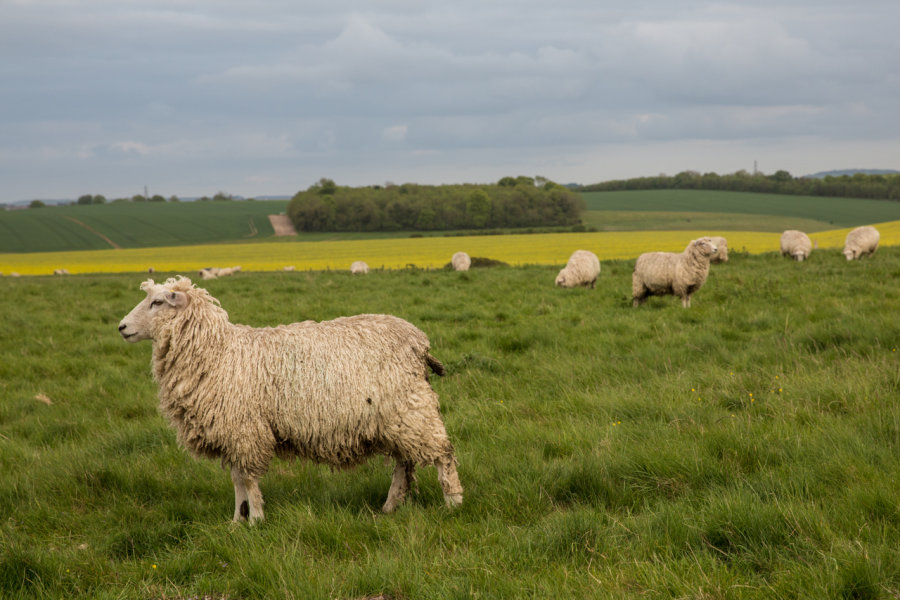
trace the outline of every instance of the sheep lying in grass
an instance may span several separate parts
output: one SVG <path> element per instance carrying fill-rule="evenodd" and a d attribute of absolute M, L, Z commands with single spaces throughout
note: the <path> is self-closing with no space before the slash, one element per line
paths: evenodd
<path fill-rule="evenodd" d="M 691 295 L 701 287 L 707 279 L 711 257 L 717 253 L 717 248 L 710 238 L 706 237 L 691 241 L 682 253 L 656 252 L 642 254 L 637 259 L 633 275 L 633 306 L 637 307 L 644 302 L 647 296 L 671 294 L 681 298 L 683 307 L 688 308 L 691 304 Z"/>
<path fill-rule="evenodd" d="M 219 268 L 215 267 L 208 267 L 201 269 L 199 273 L 202 279 L 206 280 L 233 275 L 235 273 L 241 272 L 241 266 L 236 266 L 232 267 Z"/>
<path fill-rule="evenodd" d="M 592 252 L 585 250 L 577 250 L 572 253 L 565 267 L 560 271 L 555 280 L 556 286 L 568 288 L 576 287 L 580 286 L 594 288 L 601 269 L 598 257 Z"/>
<path fill-rule="evenodd" d="M 709 238 L 717 248 L 717 252 L 710 260 L 711 263 L 721 263 L 728 262 L 728 250 L 726 238 L 719 236 L 713 236 Z"/>
<path fill-rule="evenodd" d="M 456 271 L 468 271 L 471 265 L 471 260 L 468 254 L 460 251 L 461 252 L 457 252 L 452 256 L 451 261 L 452 268 Z"/>
<path fill-rule="evenodd" d="M 809 257 L 812 249 L 812 243 L 808 235 L 801 231 L 797 230 L 785 230 L 780 239 L 781 256 L 790 256 L 796 261 L 801 262 Z"/>
<path fill-rule="evenodd" d="M 351 264 L 350 269 L 351 274 L 367 274 L 369 270 L 367 263 L 360 261 L 356 261 Z"/>
<path fill-rule="evenodd" d="M 846 237 L 843 253 L 848 261 L 862 258 L 864 256 L 874 254 L 877 249 L 880 238 L 880 235 L 877 229 L 871 226 L 862 226 L 854 229 L 849 232 Z"/>
<path fill-rule="evenodd" d="M 147 295 L 120 323 L 119 332 L 128 341 L 153 340 L 152 371 L 158 385 L 161 410 L 175 428 L 179 442 L 196 456 L 217 458 L 230 468 L 235 491 L 235 521 L 263 519 L 263 502 L 258 483 L 274 455 L 286 457 L 298 456 L 338 467 L 351 467 L 376 454 L 387 454 L 396 460 L 392 483 L 383 510 L 391 513 L 403 500 L 414 477 L 415 465 L 435 464 L 447 506 L 461 505 L 462 493 L 453 449 L 440 416 L 438 398 L 427 380 L 428 368 L 442 376 L 444 368 L 430 353 L 428 336 L 408 322 L 390 315 L 360 315 L 321 322 L 307 321 L 268 329 L 229 323 L 228 314 L 206 290 L 194 286 L 188 278 L 177 278 L 158 285 L 149 279 L 140 285 Z"/>

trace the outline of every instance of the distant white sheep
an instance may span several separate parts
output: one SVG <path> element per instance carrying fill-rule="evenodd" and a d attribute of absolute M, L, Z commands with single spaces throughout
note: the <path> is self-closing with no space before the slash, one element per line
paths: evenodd
<path fill-rule="evenodd" d="M 63 268 L 59 268 L 54 270 L 53 274 L 56 275 L 69 275 L 70 273 L 67 269 Z"/>
<path fill-rule="evenodd" d="M 843 253 L 848 261 L 862 258 L 864 256 L 874 254 L 877 249 L 880 238 L 880 235 L 877 229 L 871 226 L 862 226 L 854 229 L 847 234 Z"/>
<path fill-rule="evenodd" d="M 780 239 L 781 256 L 791 256 L 795 261 L 801 262 L 809 257 L 813 246 L 811 241 L 807 234 L 798 230 L 785 230 Z"/>
<path fill-rule="evenodd" d="M 415 465 L 435 464 L 447 506 L 461 505 L 462 495 L 453 448 L 440 415 L 438 398 L 427 378 L 428 369 L 443 376 L 444 366 L 430 354 L 430 342 L 423 332 L 405 320 L 389 315 L 360 315 L 321 322 L 308 321 L 274 327 L 257 328 L 229 323 L 228 314 L 206 290 L 195 287 L 187 277 L 156 284 L 150 279 L 140 285 L 147 295 L 119 324 L 119 333 L 129 342 L 152 340 L 152 373 L 158 385 L 161 411 L 175 428 L 179 442 L 195 456 L 220 459 L 230 469 L 235 491 L 234 521 L 263 519 L 263 502 L 258 483 L 274 455 L 285 457 L 297 456 L 339 467 L 351 467 L 378 453 L 393 457 L 396 464 L 384 511 L 391 512 L 403 501 L 414 477 Z"/>
<path fill-rule="evenodd" d="M 728 262 L 728 247 L 726 238 L 719 236 L 713 236 L 709 238 L 716 246 L 718 250 L 714 256 L 710 260 L 711 263 L 721 263 Z"/>
<path fill-rule="evenodd" d="M 232 267 L 227 267 L 223 268 L 213 267 L 207 267 L 200 270 L 199 274 L 201 278 L 205 280 L 228 276 L 241 271 L 241 266 L 236 266 Z"/>
<path fill-rule="evenodd" d="M 367 264 L 363 261 L 356 261 L 351 264 L 350 269 L 351 274 L 361 274 L 363 275 L 369 273 L 369 268 Z"/>
<path fill-rule="evenodd" d="M 566 265 L 558 274 L 555 280 L 555 285 L 561 287 L 569 288 L 576 287 L 587 287 L 594 288 L 600 272 L 601 268 L 598 257 L 592 252 L 585 250 L 575 250 L 568 260 Z"/>
<path fill-rule="evenodd" d="M 456 271 L 468 271 L 471 265 L 471 260 L 468 254 L 464 252 L 460 251 L 455 253 L 452 257 L 451 262 L 452 268 Z"/>
<path fill-rule="evenodd" d="M 637 307 L 644 302 L 647 296 L 656 295 L 674 295 L 681 298 L 683 307 L 688 308 L 691 304 L 691 297 L 705 282 L 709 273 L 710 258 L 717 253 L 717 247 L 710 238 L 705 237 L 692 241 L 682 253 L 656 252 L 642 254 L 637 259 L 633 275 L 633 306 Z"/>

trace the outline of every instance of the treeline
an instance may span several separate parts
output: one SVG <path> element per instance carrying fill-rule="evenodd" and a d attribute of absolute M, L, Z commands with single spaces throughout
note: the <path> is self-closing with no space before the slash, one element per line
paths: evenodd
<path fill-rule="evenodd" d="M 682 189 L 715 190 L 798 195 L 900 200 L 900 174 L 857 174 L 836 176 L 828 175 L 823 178 L 793 177 L 788 171 L 780 170 L 770 175 L 740 171 L 727 175 L 712 173 L 701 174 L 693 171 L 685 171 L 673 176 L 663 175 L 605 182 L 583 186 L 579 191 L 609 191 L 663 189 Z"/>
<path fill-rule="evenodd" d="M 305 191 L 298 192 L 290 201 L 287 211 L 297 231 L 365 232 L 370 231 L 480 229 L 562 226 L 578 225 L 585 205 L 579 194 L 543 178 L 505 177 L 496 184 L 487 185 L 467 184 L 432 186 L 412 184 L 359 187 L 355 188 L 340 186 L 325 177 Z"/>

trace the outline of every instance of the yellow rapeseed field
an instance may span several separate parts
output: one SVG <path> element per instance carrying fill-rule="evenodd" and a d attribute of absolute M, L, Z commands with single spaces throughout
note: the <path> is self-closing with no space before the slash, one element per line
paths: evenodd
<path fill-rule="evenodd" d="M 649 232 L 610 232 L 451 237 L 403 238 L 368 240 L 205 245 L 134 249 L 14 254 L 0 254 L 0 274 L 45 275 L 63 267 L 71 273 L 145 272 L 151 267 L 158 271 L 193 273 L 206 266 L 225 267 L 239 265 L 246 271 L 271 271 L 293 266 L 298 270 L 348 270 L 352 261 L 363 260 L 372 268 L 399 269 L 411 264 L 421 268 L 442 268 L 456 251 L 466 251 L 470 256 L 496 259 L 513 265 L 536 264 L 563 265 L 575 249 L 593 250 L 601 260 L 634 258 L 646 251 L 681 251 L 691 239 L 707 235 L 721 235 L 727 238 L 730 251 L 757 253 L 779 251 L 780 233 L 732 231 L 653 231 Z M 849 228 L 809 233 L 820 249 L 841 248 Z M 875 224 L 881 235 L 881 245 L 900 245 L 900 220 Z"/>

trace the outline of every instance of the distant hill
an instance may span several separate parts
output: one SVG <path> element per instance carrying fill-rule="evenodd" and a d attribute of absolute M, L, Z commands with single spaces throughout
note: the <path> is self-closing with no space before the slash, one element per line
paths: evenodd
<path fill-rule="evenodd" d="M 847 175 L 851 176 L 857 174 L 871 175 L 900 174 L 900 171 L 889 169 L 847 169 L 843 170 L 837 170 L 825 171 L 803 176 L 803 178 L 822 179 L 828 176 L 838 177 L 840 176 Z"/>

